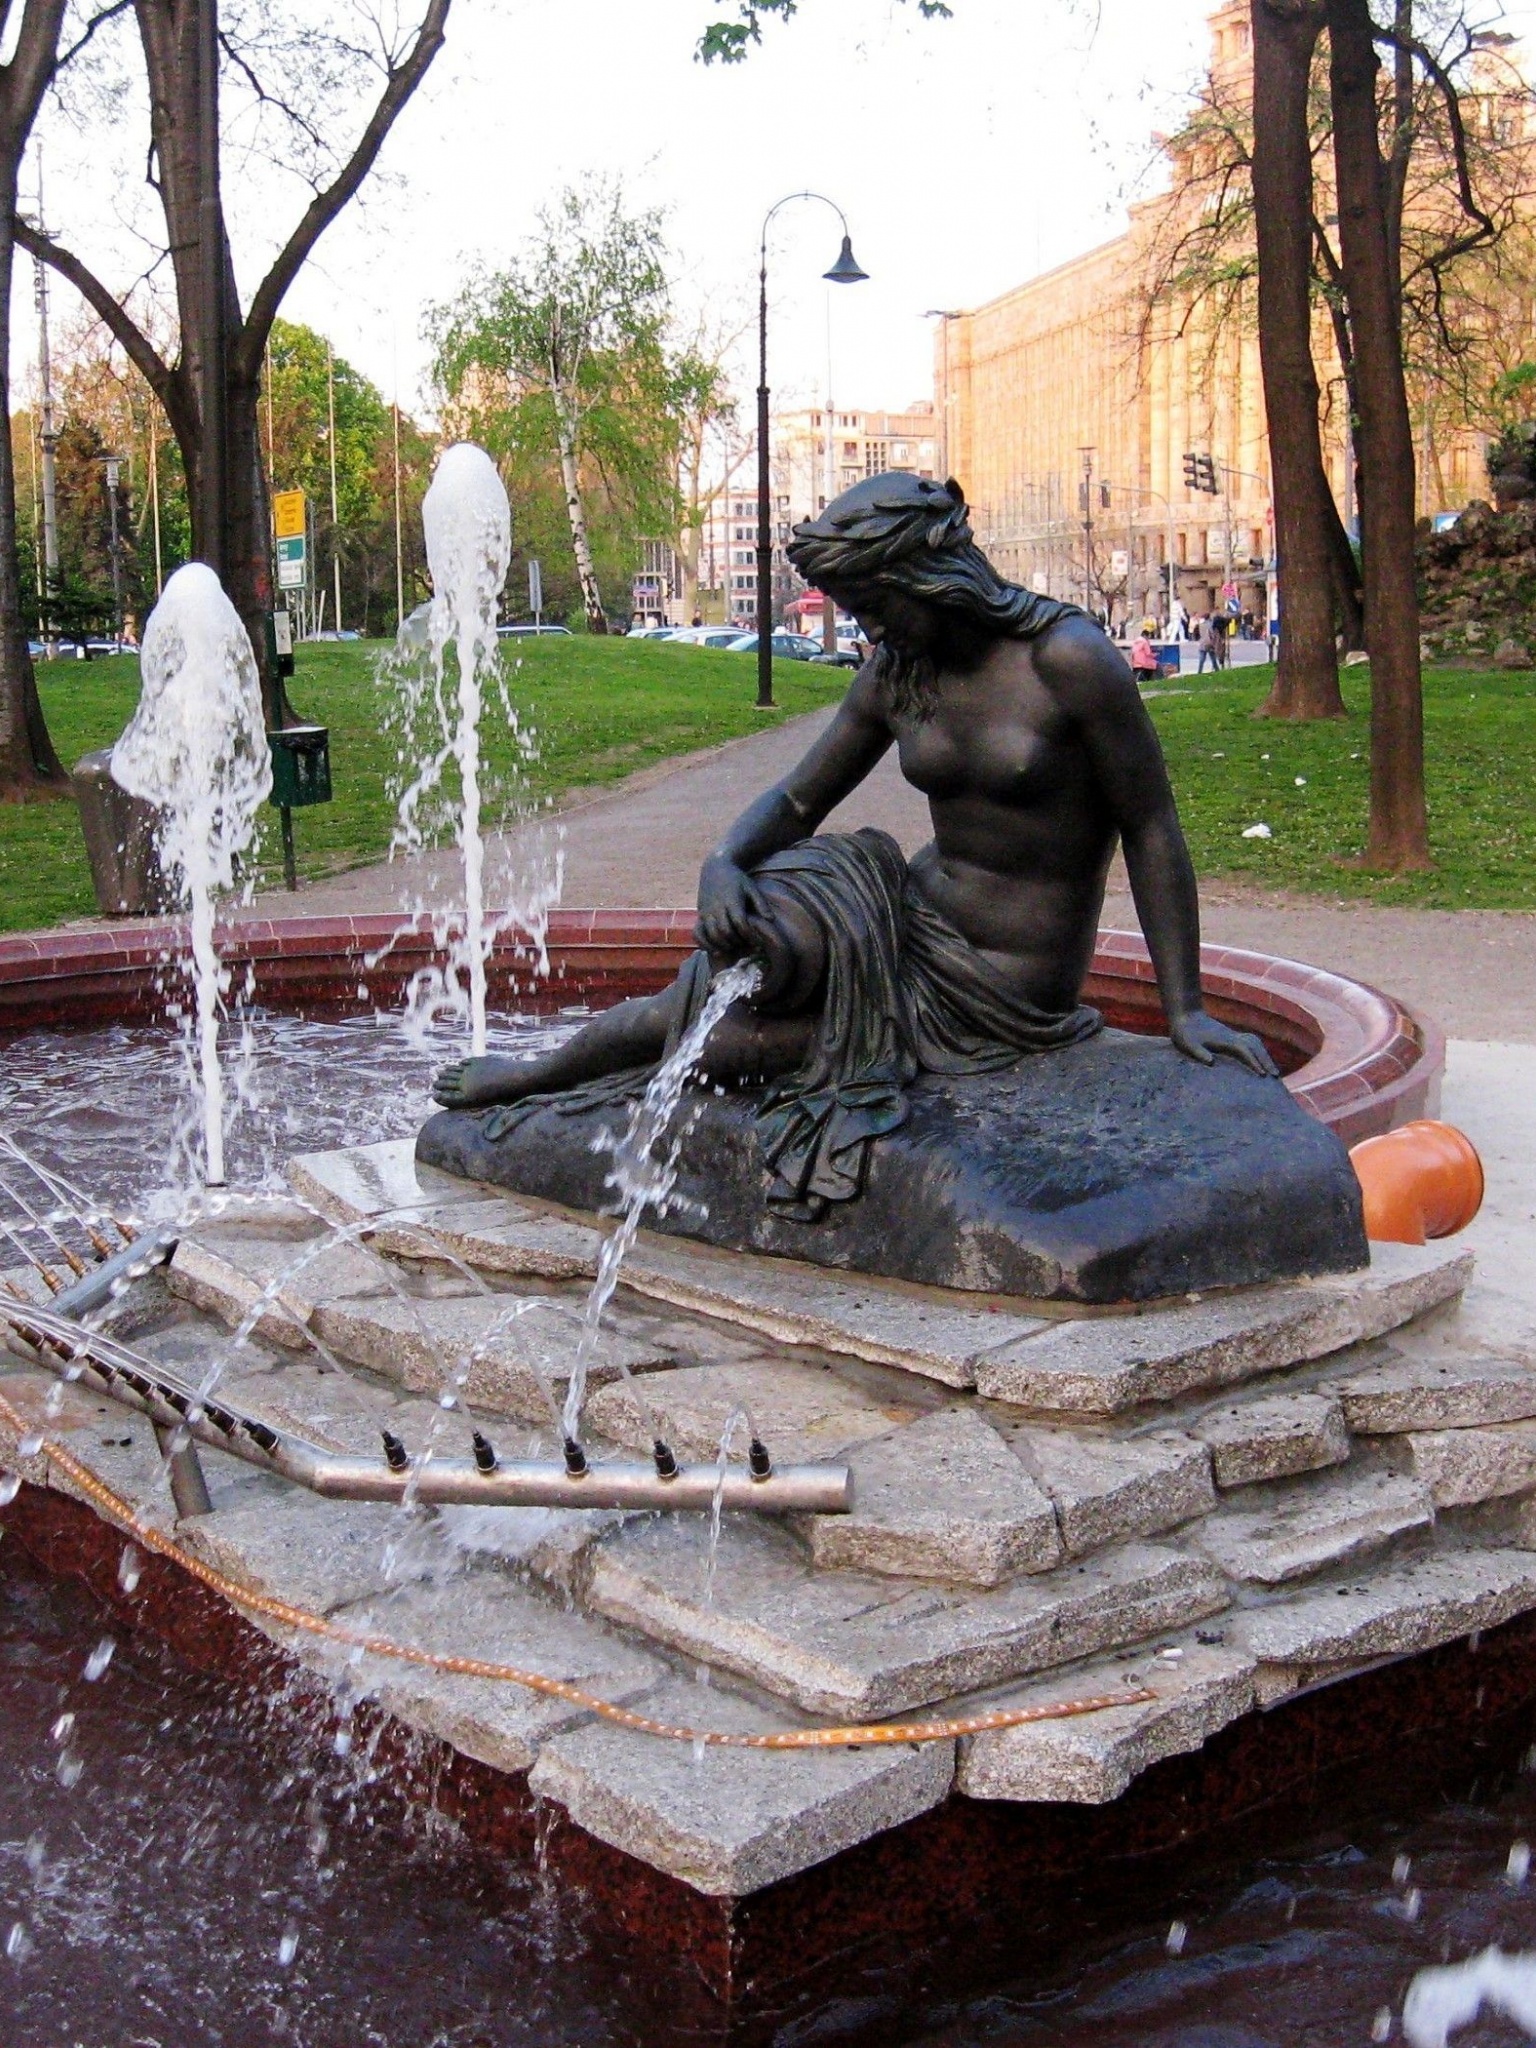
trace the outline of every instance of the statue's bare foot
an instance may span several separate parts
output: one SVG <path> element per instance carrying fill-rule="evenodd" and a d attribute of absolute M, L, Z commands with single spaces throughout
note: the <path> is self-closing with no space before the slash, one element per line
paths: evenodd
<path fill-rule="evenodd" d="M 449 1064 L 439 1071 L 432 1085 L 433 1098 L 448 1109 L 467 1109 L 512 1102 L 539 1090 L 539 1062 L 490 1056 L 467 1059 Z"/>

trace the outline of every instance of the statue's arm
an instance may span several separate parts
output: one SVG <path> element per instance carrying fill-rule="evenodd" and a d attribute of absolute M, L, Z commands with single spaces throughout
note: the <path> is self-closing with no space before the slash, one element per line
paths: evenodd
<path fill-rule="evenodd" d="M 1206 1065 L 1218 1054 L 1234 1057 L 1262 1074 L 1275 1075 L 1275 1064 L 1257 1037 L 1233 1030 L 1205 1013 L 1199 975 L 1199 919 L 1197 883 L 1156 733 L 1129 669 L 1118 652 L 1091 621 L 1067 620 L 1047 634 L 1036 650 L 1036 669 L 1083 738 L 1095 768 L 1097 782 L 1120 836 L 1133 896 L 1153 965 L 1174 1045 Z"/>
<path fill-rule="evenodd" d="M 698 897 L 697 940 L 712 953 L 725 958 L 751 951 L 758 902 L 749 871 L 764 859 L 814 833 L 833 809 L 865 779 L 892 743 L 893 734 L 868 663 L 857 675 L 832 721 L 797 765 L 741 813 L 702 866 Z"/>

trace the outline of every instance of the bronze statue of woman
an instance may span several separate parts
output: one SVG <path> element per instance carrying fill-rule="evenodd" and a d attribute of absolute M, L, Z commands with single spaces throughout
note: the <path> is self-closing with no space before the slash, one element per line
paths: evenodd
<path fill-rule="evenodd" d="M 706 1059 L 712 1084 L 768 1084 L 760 1116 L 778 1207 L 808 1220 L 858 1191 L 870 1141 L 902 1120 L 901 1091 L 917 1072 L 982 1073 L 1090 1036 L 1101 1020 L 1081 1002 L 1112 854 L 1120 844 L 1175 1048 L 1202 1064 L 1226 1056 L 1266 1076 L 1277 1071 L 1261 1041 L 1214 1020 L 1201 1005 L 1197 887 L 1156 735 L 1126 662 L 1084 612 L 1003 581 L 974 542 L 961 487 L 894 472 L 862 481 L 796 531 L 787 551 L 797 570 L 857 618 L 873 649 L 831 722 L 796 767 L 738 817 L 700 873 L 698 953 L 666 992 L 617 1004 L 552 1052 L 527 1060 L 480 1057 L 445 1067 L 433 1092 L 450 1109 L 513 1104 L 578 1090 L 581 1103 L 631 1090 L 695 1015 L 711 970 L 744 958 L 760 962 L 761 986 L 714 1030 Z M 934 837 L 909 863 L 886 833 L 820 834 L 817 829 L 895 744 L 904 777 L 929 798 Z M 487 1122 L 490 1138 L 518 1118 L 512 1109 Z"/>

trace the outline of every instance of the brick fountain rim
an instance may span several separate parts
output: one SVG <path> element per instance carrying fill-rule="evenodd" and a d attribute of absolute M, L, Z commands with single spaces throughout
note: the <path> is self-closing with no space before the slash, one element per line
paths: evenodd
<path fill-rule="evenodd" d="M 1436 1111 L 1446 1046 L 1438 1027 L 1389 994 L 1325 969 L 1248 950 L 1210 944 L 1201 947 L 1201 983 L 1213 1015 L 1265 1037 L 1297 1100 L 1349 1144 Z M 227 966 L 250 969 L 262 1006 L 293 1013 L 356 1014 L 399 1008 L 414 975 L 445 957 L 430 920 L 411 922 L 387 914 L 351 917 L 240 918 L 219 931 L 219 945 Z M 164 1014 L 166 965 L 186 950 L 186 928 L 176 921 L 133 921 L 0 936 L 0 1032 L 152 1021 Z M 561 909 L 548 919 L 549 977 L 536 973 L 536 950 L 523 933 L 508 932 L 489 962 L 492 1002 L 537 1014 L 579 1002 L 598 1006 L 664 986 L 691 947 L 694 912 L 685 910 Z M 1084 992 L 1115 1027 L 1149 1033 L 1164 1028 L 1151 964 L 1140 934 L 1101 930 Z"/>

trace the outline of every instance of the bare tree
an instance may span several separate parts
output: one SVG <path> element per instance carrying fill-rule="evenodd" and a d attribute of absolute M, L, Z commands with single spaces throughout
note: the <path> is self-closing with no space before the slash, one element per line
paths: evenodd
<path fill-rule="evenodd" d="M 75 254 L 17 218 L 16 239 L 70 283 L 114 335 L 164 408 L 183 460 L 192 496 L 194 553 L 223 564 L 231 597 L 244 619 L 269 686 L 267 619 L 271 609 L 270 524 L 258 422 L 258 405 L 265 345 L 285 296 L 322 235 L 359 191 L 397 119 L 442 48 L 451 0 L 427 0 L 415 26 L 401 31 L 383 9 L 372 18 L 372 43 L 331 38 L 321 51 L 313 34 L 288 39 L 263 11 L 227 21 L 221 36 L 221 74 L 234 80 L 246 102 L 290 139 L 286 162 L 308 181 L 312 196 L 249 299 L 242 305 L 217 180 L 206 176 L 198 148 L 204 79 L 198 28 L 202 0 L 132 0 L 149 91 L 151 183 L 164 216 L 163 252 L 174 279 L 179 345 L 174 358 L 161 350 L 127 301 Z M 336 150 L 328 139 L 365 74 L 374 78 L 373 103 L 349 150 Z M 227 465 L 227 531 L 213 533 L 213 466 L 222 458 Z M 301 96 L 295 78 L 332 93 L 328 110 Z M 225 423 L 204 420 L 208 390 L 222 394 Z M 224 375 L 205 384 L 204 363 L 223 344 Z"/>

